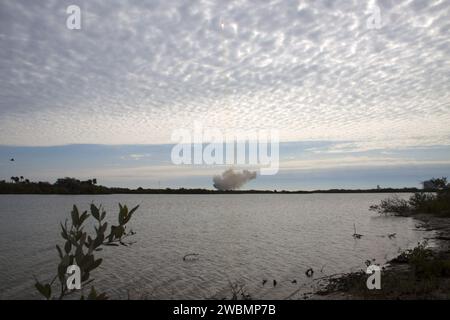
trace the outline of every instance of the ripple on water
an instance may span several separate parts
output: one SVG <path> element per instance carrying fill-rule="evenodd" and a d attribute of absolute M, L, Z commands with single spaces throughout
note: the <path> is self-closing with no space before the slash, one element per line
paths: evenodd
<path fill-rule="evenodd" d="M 310 281 L 304 273 L 311 266 L 319 276 L 363 268 L 365 260 L 373 258 L 382 263 L 396 255 L 399 250 L 414 246 L 424 235 L 425 231 L 417 231 L 411 218 L 385 218 L 368 211 L 369 206 L 390 195 L 372 194 L 247 195 L 153 195 L 53 196 L 0 195 L 0 213 L 3 219 L 0 229 L 0 268 L 1 298 L 38 298 L 33 287 L 33 274 L 43 280 L 51 277 L 57 256 L 53 246 L 59 242 L 59 222 L 68 217 L 73 203 L 86 210 L 91 202 L 104 205 L 110 215 L 117 212 L 117 202 L 131 205 L 140 204 L 140 208 L 132 221 L 136 244 L 128 248 L 109 248 L 100 254 L 105 257 L 104 263 L 95 275 L 96 285 L 116 298 L 127 298 L 129 293 L 132 298 L 167 299 L 203 299 L 214 296 L 229 294 L 229 282 L 242 282 L 254 297 L 267 298 L 284 298 Z M 183 261 L 183 256 L 189 253 L 199 253 L 196 261 Z M 353 224 L 364 236 L 359 240 L 353 239 Z M 391 233 L 397 233 L 393 240 L 386 236 Z M 272 284 L 273 279 L 278 281 L 275 289 Z M 266 285 L 262 285 L 263 278 L 269 280 Z M 298 284 L 291 284 L 294 278 Z"/>

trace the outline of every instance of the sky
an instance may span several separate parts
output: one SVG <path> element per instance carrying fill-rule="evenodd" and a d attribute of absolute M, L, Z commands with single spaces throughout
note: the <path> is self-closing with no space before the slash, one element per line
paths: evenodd
<path fill-rule="evenodd" d="M 15 175 L 23 175 L 34 180 L 52 181 L 61 176 L 96 177 L 100 184 L 133 187 L 212 187 L 212 176 L 226 170 L 225 166 L 199 166 L 175 165 L 171 160 L 172 134 L 180 128 L 192 128 L 195 122 L 222 131 L 278 130 L 280 138 L 280 169 L 277 175 L 259 176 L 245 187 L 259 189 L 367 188 L 377 186 L 419 186 L 419 182 L 434 176 L 450 176 L 450 0 L 308 1 L 156 1 L 1 0 L 0 5 L 0 180 Z M 81 30 L 70 30 L 66 25 L 68 5 L 78 5 L 81 10 Z M 378 11 L 380 20 L 375 29 L 369 25 Z"/>

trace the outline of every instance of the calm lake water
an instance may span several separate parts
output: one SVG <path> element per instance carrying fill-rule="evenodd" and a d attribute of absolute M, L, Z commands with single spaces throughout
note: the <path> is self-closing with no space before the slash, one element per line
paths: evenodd
<path fill-rule="evenodd" d="M 34 288 L 33 275 L 47 281 L 55 274 L 57 259 L 55 244 L 61 243 L 59 223 L 69 217 L 72 205 L 77 204 L 80 209 L 87 210 L 91 202 L 104 205 L 110 217 L 116 217 L 119 202 L 130 206 L 141 204 L 131 223 L 136 243 L 129 247 L 112 247 L 97 254 L 105 260 L 94 276 L 95 286 L 106 291 L 113 298 L 125 299 L 129 293 L 132 298 L 161 299 L 201 299 L 224 296 L 229 293 L 229 281 L 243 283 L 254 298 L 283 299 L 295 291 L 308 285 L 311 280 L 304 275 L 309 266 L 314 269 L 316 278 L 340 272 L 346 272 L 364 268 L 366 259 L 375 259 L 380 264 L 397 255 L 399 250 L 415 246 L 427 233 L 414 228 L 419 223 L 411 218 L 382 217 L 368 210 L 369 206 L 377 203 L 389 194 L 316 194 L 306 195 L 249 194 L 245 195 L 105 195 L 101 196 L 19 195 L 0 195 L 0 299 L 38 298 Z M 188 253 L 199 253 L 198 260 L 186 262 L 181 259 Z M 354 225 L 363 237 L 358 240 L 353 239 Z M 396 238 L 388 239 L 387 234 L 397 233 Z M 274 288 L 271 283 L 274 278 L 279 284 Z M 262 286 L 263 278 L 270 281 Z M 298 284 L 290 283 L 295 278 Z"/>

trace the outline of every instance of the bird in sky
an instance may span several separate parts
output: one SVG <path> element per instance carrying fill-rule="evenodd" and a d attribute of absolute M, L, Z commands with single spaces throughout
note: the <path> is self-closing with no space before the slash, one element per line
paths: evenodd
<path fill-rule="evenodd" d="M 11 158 L 10 161 L 13 162 L 16 160 L 13 158 Z"/>

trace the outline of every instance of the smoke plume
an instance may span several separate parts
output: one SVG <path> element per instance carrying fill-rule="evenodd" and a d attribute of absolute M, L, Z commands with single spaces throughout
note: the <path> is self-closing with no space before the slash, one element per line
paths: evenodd
<path fill-rule="evenodd" d="M 233 190 L 238 189 L 243 186 L 247 182 L 256 178 L 256 171 L 252 172 L 253 171 L 243 170 L 242 173 L 236 172 L 232 169 L 228 169 L 221 174 L 223 175 L 217 175 L 213 177 L 213 184 L 216 189 L 224 191 L 225 190 Z"/>

